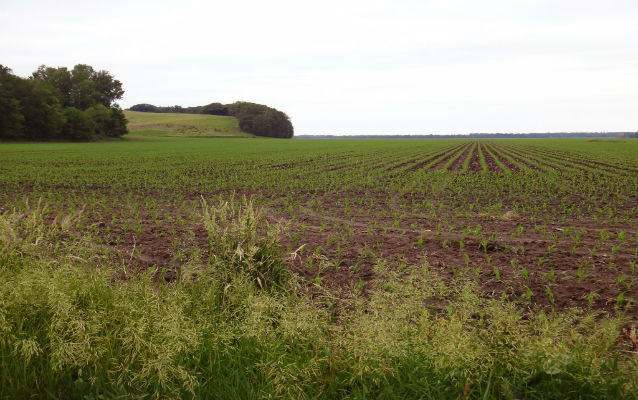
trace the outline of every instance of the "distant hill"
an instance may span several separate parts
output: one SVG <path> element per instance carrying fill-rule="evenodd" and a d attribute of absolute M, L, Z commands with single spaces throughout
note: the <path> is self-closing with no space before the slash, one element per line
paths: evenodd
<path fill-rule="evenodd" d="M 151 131 L 165 132 L 171 136 L 198 137 L 254 137 L 254 135 L 247 133 L 240 129 L 236 118 L 228 116 L 197 114 L 161 113 L 156 113 L 129 111 L 128 110 L 123 112 L 128 122 L 127 126 L 130 132 Z"/>
<path fill-rule="evenodd" d="M 137 104 L 127 110 L 148 113 L 200 114 L 222 116 L 231 116 L 237 119 L 239 128 L 243 131 L 258 136 L 280 138 L 292 138 L 294 135 L 294 129 L 289 117 L 283 112 L 265 105 L 248 102 L 239 101 L 231 104 L 211 103 L 205 106 L 183 107 L 178 105 L 165 107 L 152 105 L 147 103 Z"/>

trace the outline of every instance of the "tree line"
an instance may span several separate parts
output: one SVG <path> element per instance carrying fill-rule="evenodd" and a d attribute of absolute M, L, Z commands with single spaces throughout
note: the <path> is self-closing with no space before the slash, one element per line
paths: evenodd
<path fill-rule="evenodd" d="M 295 137 L 299 139 L 480 139 L 484 138 L 488 139 L 503 138 L 573 138 L 638 138 L 638 132 L 551 132 L 547 133 L 481 133 L 459 134 L 450 134 L 406 135 L 360 135 L 356 134 L 352 135 L 345 134 L 341 135 L 302 135 Z"/>
<path fill-rule="evenodd" d="M 160 107 L 149 104 L 137 104 L 128 109 L 132 111 L 160 113 L 178 113 L 215 115 L 235 117 L 238 121 L 240 129 L 246 132 L 259 136 L 282 138 L 292 138 L 294 134 L 294 129 L 288 116 L 284 113 L 278 110 L 264 105 L 248 102 L 236 102 L 231 104 L 212 103 L 203 106 L 187 107 L 182 107 L 178 105 L 165 107 Z"/>
<path fill-rule="evenodd" d="M 115 101 L 122 98 L 124 93 L 121 82 L 115 79 L 109 72 L 95 69 L 89 65 L 79 64 L 70 70 L 65 67 L 54 68 L 42 65 L 28 78 L 17 77 L 10 68 L 0 65 L 0 140 L 32 141 L 37 140 L 63 140 L 86 141 L 109 137 L 120 137 L 127 133 L 126 120 L 122 111 Z"/>

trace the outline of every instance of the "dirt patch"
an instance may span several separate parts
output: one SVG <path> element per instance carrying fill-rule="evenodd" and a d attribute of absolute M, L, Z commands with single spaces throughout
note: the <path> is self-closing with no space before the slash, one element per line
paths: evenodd
<path fill-rule="evenodd" d="M 539 165 L 528 160 L 524 157 L 517 156 L 517 155 L 512 153 L 503 146 L 495 146 L 493 147 L 495 154 L 500 156 L 504 155 L 509 156 L 512 160 L 521 165 L 531 170 L 538 172 L 545 172 Z M 509 162 L 505 164 L 509 167 L 512 163 L 506 156 L 501 158 Z M 518 167 L 517 169 L 521 170 L 522 168 Z"/>
<path fill-rule="evenodd" d="M 459 174 L 427 174 L 424 168 L 442 166 L 456 155 L 462 155 L 452 165 L 456 168 L 469 157 L 469 171 L 480 170 L 479 155 L 465 144 L 421 156 L 405 151 L 399 160 L 392 156 L 361 158 L 349 155 L 329 167 L 353 168 L 375 177 L 363 183 L 359 175 L 341 174 L 338 170 L 327 175 L 328 179 L 307 184 L 308 176 L 319 172 L 306 170 L 313 160 L 303 164 L 282 160 L 272 169 L 271 180 L 252 181 L 255 168 L 264 168 L 263 161 L 243 165 L 239 162 L 229 163 L 227 170 L 216 171 L 210 166 L 198 170 L 179 160 L 169 165 L 184 171 L 184 184 L 172 186 L 155 176 L 158 182 L 114 182 L 104 177 L 50 183 L 32 179 L 0 186 L 6 195 L 2 203 L 2 211 L 21 203 L 25 195 L 36 203 L 39 195 L 61 200 L 60 208 L 87 204 L 85 227 L 107 247 L 120 253 L 115 266 L 126 266 L 128 274 L 153 268 L 159 278 L 174 279 L 187 261 L 197 259 L 205 264 L 213 251 L 199 213 L 199 196 L 209 199 L 218 196 L 252 197 L 264 209 L 269 222 L 287 225 L 287 233 L 280 238 L 283 256 L 306 245 L 289 267 L 305 281 L 308 287 L 357 288 L 363 291 L 374 281 L 377 267 L 399 269 L 409 265 L 426 264 L 440 273 L 448 283 L 453 278 L 471 279 L 489 296 L 506 296 L 526 308 L 591 307 L 613 313 L 620 297 L 633 298 L 636 288 L 635 193 L 590 190 L 588 194 L 575 185 L 569 192 L 542 199 L 534 189 L 536 176 L 503 176 L 486 187 L 484 177 Z M 499 171 L 497 159 L 513 171 L 521 171 L 503 153 L 522 160 L 522 152 L 508 150 L 496 145 L 480 143 L 489 171 Z M 372 172 L 372 166 L 412 162 L 389 174 L 384 168 Z M 217 184 L 191 183 L 198 175 L 214 173 Z M 224 181 L 245 171 L 247 183 L 237 179 L 232 186 Z M 531 179 L 523 186 L 519 179 Z M 598 206 L 606 212 L 593 212 Z"/>
<path fill-rule="evenodd" d="M 461 170 L 466 158 L 470 156 L 471 152 L 474 152 L 474 146 L 476 145 L 468 145 L 466 149 L 463 150 L 463 154 L 460 156 L 450 165 L 449 170 L 456 171 Z"/>
<path fill-rule="evenodd" d="M 395 165 L 387 169 L 387 171 L 391 171 L 403 168 L 404 167 L 417 162 L 417 159 L 411 159 L 411 160 Z"/>
<path fill-rule="evenodd" d="M 603 163 L 598 161 L 583 157 L 576 157 L 573 155 L 566 152 L 553 151 L 545 150 L 534 147 L 533 150 L 533 154 L 537 154 L 543 156 L 548 157 L 560 163 L 567 161 L 578 166 L 584 167 L 583 170 L 593 170 L 597 172 L 601 170 L 612 173 L 621 173 L 625 172 L 632 173 L 638 173 L 636 169 Z"/>
<path fill-rule="evenodd" d="M 292 269 L 307 279 L 318 281 L 330 287 L 353 286 L 374 278 L 374 268 L 381 261 L 393 269 L 426 262 L 447 278 L 462 277 L 476 280 L 485 293 L 496 296 L 505 296 L 525 307 L 565 308 L 572 307 L 588 307 L 612 311 L 620 293 L 636 286 L 635 280 L 621 277 L 632 274 L 630 267 L 631 251 L 611 253 L 611 245 L 603 252 L 592 253 L 587 250 L 595 247 L 599 240 L 593 232 L 597 226 L 593 223 L 578 227 L 589 232 L 579 238 L 579 244 L 575 249 L 572 237 L 563 234 L 559 224 L 547 227 L 545 232 L 538 230 L 525 218 L 512 211 L 505 212 L 499 216 L 479 216 L 471 218 L 457 218 L 450 220 L 455 226 L 482 227 L 482 233 L 465 235 L 458 232 L 437 232 L 437 220 L 426 218 L 408 218 L 397 228 L 390 226 L 391 219 L 371 218 L 365 215 L 347 216 L 342 214 L 341 210 L 329 208 L 320 213 L 310 211 L 290 225 L 290 235 L 283 240 L 284 248 L 291 249 L 304 243 L 309 251 L 320 248 L 320 254 L 331 260 L 338 260 L 338 265 L 318 267 L 316 262 L 310 266 L 301 262 Z M 619 279 L 624 279 L 625 286 L 617 284 Z M 421 229 L 409 229 L 413 225 L 418 225 Z M 372 228 L 376 224 L 384 228 Z M 339 236 L 338 231 L 347 233 Z"/>
<path fill-rule="evenodd" d="M 447 154 L 443 157 L 428 167 L 428 170 L 437 170 L 441 168 L 446 165 L 446 163 L 460 152 L 464 152 L 466 149 L 465 147 L 468 145 L 464 145 L 459 147 Z"/>
<path fill-rule="evenodd" d="M 478 146 L 481 146 L 483 155 L 489 171 L 496 172 L 505 172 L 497 163 L 489 149 L 485 144 L 481 144 Z"/>
<path fill-rule="evenodd" d="M 430 156 L 418 163 L 407 169 L 407 172 L 412 172 L 417 171 L 425 167 L 434 160 L 435 160 L 445 154 L 449 154 L 450 157 L 463 146 L 459 145 L 450 149 L 447 149 Z"/>
<path fill-rule="evenodd" d="M 480 146 L 477 142 L 474 146 L 474 147 L 472 151 L 471 158 L 468 165 L 468 170 L 473 172 L 477 172 L 482 171 L 481 162 L 480 164 L 479 147 Z"/>
<path fill-rule="evenodd" d="M 496 162 L 496 159 L 510 171 L 514 172 L 523 171 L 520 167 L 512 162 L 502 155 L 499 156 L 498 151 L 494 148 L 485 144 L 484 147 L 486 150 L 484 153 L 486 160 L 490 170 L 507 172 L 502 169 Z"/>

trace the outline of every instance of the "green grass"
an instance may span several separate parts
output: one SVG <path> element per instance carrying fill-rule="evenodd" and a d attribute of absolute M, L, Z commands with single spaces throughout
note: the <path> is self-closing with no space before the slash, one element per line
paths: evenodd
<path fill-rule="evenodd" d="M 183 138 L 152 130 L 133 132 L 122 140 L 95 143 L 0 143 L 0 398 L 39 398 L 418 398 L 467 399 L 634 398 L 638 388 L 637 363 L 629 342 L 620 335 L 622 325 L 635 317 L 637 183 L 638 141 L 596 142 L 578 139 L 489 141 L 495 154 L 514 148 L 531 160 L 565 167 L 558 171 L 429 170 L 429 166 L 464 140 L 304 140 Z M 504 246 L 488 253 L 477 246 L 484 241 Z M 555 300 L 549 305 L 544 288 L 550 287 Z M 464 248 L 442 245 L 456 242 L 464 237 Z M 532 269 L 541 258 L 548 269 Z M 332 273 L 343 278 L 331 286 Z M 589 283 L 583 294 L 573 289 Z"/>
<path fill-rule="evenodd" d="M 381 262 L 376 268 L 379 279 L 366 298 L 355 293 L 345 299 L 340 314 L 333 314 L 330 293 L 312 299 L 304 295 L 293 277 L 272 266 L 277 265 L 274 225 L 261 235 L 257 233 L 264 223 L 251 202 L 231 200 L 212 205 L 202 204 L 202 219 L 218 252 L 208 263 L 193 261 L 184 266 L 178 279 L 170 284 L 152 279 L 163 272 L 152 269 L 123 281 L 114 276 L 113 259 L 88 236 L 78 237 L 71 234 L 81 219 L 80 213 L 45 224 L 43 206 L 0 215 L 0 398 L 99 398 L 120 396 L 138 398 L 270 398 L 311 399 L 419 398 L 458 399 L 466 392 L 468 398 L 632 398 L 637 389 L 636 360 L 615 350 L 620 318 L 596 322 L 596 315 L 573 312 L 522 316 L 511 303 L 483 299 L 471 284 L 460 281 L 446 285 L 427 263 L 411 266 L 399 273 L 387 270 Z M 443 315 L 424 305 L 446 298 L 449 303 Z M 221 220 L 229 224 L 230 230 L 220 228 Z"/>
<path fill-rule="evenodd" d="M 162 113 L 148 113 L 129 111 L 124 111 L 126 117 L 129 122 L 127 126 L 131 132 L 151 132 L 163 133 L 171 136 L 194 137 L 253 137 L 253 135 L 244 132 L 239 128 L 237 120 L 233 117 L 225 116 L 194 114 Z"/>

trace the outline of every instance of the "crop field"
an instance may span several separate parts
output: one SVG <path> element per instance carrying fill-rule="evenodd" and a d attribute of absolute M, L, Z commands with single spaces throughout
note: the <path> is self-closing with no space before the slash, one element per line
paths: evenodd
<path fill-rule="evenodd" d="M 295 290 L 333 320 L 348 316 L 356 302 L 372 302 L 393 283 L 414 279 L 415 271 L 427 270 L 431 285 L 410 284 L 425 295 L 416 302 L 436 318 L 451 320 L 466 287 L 481 304 L 497 304 L 517 319 L 523 341 L 540 334 L 540 328 L 568 333 L 561 349 L 571 348 L 580 320 L 592 326 L 616 320 L 615 334 L 586 336 L 587 347 L 599 339 L 621 352 L 633 351 L 630 337 L 623 337 L 622 324 L 636 318 L 638 283 L 638 141 L 630 139 L 386 140 L 301 140 L 177 138 L 159 134 L 132 134 L 124 141 L 97 143 L 0 144 L 0 213 L 8 222 L 11 215 L 30 216 L 44 227 L 74 220 L 63 240 L 89 238 L 95 257 L 102 257 L 111 281 L 126 284 L 144 275 L 153 287 L 170 287 L 203 274 L 199 266 L 221 259 L 221 238 L 230 238 L 233 260 L 251 256 L 261 267 L 265 256 L 247 245 L 260 237 L 270 237 L 282 259 L 276 265 L 295 278 Z M 546 392 L 530 392 L 529 371 L 520 376 L 504 367 L 502 376 L 512 380 L 493 384 L 494 373 L 477 367 L 477 376 L 463 377 L 447 370 L 435 379 L 452 381 L 450 392 L 440 398 L 487 397 L 516 398 L 519 389 L 534 399 L 568 384 L 577 372 L 562 374 L 545 368 Z M 368 397 L 421 396 L 423 392 L 382 392 L 402 375 L 391 371 L 391 364 L 373 363 L 367 350 L 352 357 L 361 368 L 342 381 L 358 388 L 341 392 L 330 384 L 277 395 L 288 396 Z M 280 278 L 268 266 L 248 271 L 256 290 L 276 287 Z M 300 376 L 339 369 L 334 348 L 329 349 L 322 366 L 296 371 Z M 627 380 L 627 371 L 619 367 L 619 383 L 604 395 L 624 397 L 637 386 Z M 182 391 L 187 379 L 177 373 L 156 386 L 163 391 L 173 381 Z M 556 319 L 571 317 L 560 328 L 538 322 L 539 313 Z M 357 319 L 369 335 L 383 337 L 377 325 Z M 480 324 L 486 311 L 467 311 L 466 320 Z M 222 285 L 221 305 L 237 300 L 224 300 L 236 283 Z M 365 382 L 368 363 L 382 378 Z M 243 228 L 253 233 L 232 242 Z M 537 342 L 538 349 L 556 342 Z M 5 233 L 5 244 L 16 237 Z M 220 210 L 225 210 L 239 219 L 233 220 Z"/>
<path fill-rule="evenodd" d="M 83 225 L 103 243 L 129 254 L 135 247 L 131 268 L 156 266 L 172 277 L 190 251 L 207 252 L 208 239 L 199 216 L 202 199 L 210 201 L 218 196 L 250 197 L 266 210 L 267 221 L 285 226 L 281 239 L 283 251 L 301 250 L 288 268 L 318 286 L 364 287 L 375 278 L 374 268 L 381 263 L 392 269 L 426 262 L 443 276 L 475 280 L 488 295 L 504 296 L 523 305 L 549 308 L 590 307 L 609 311 L 635 303 L 638 199 L 638 146 L 631 142 L 593 142 L 574 140 L 484 141 L 303 141 L 283 142 L 258 140 L 238 141 L 203 141 L 156 140 L 139 142 L 79 144 L 2 145 L 2 208 L 6 210 L 26 202 L 44 201 L 52 212 L 83 210 Z"/>

